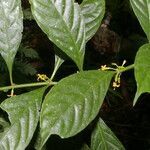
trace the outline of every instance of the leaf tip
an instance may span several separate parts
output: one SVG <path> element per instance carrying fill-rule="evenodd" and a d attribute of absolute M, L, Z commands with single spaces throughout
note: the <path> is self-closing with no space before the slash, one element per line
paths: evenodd
<path fill-rule="evenodd" d="M 134 107 L 138 99 L 141 94 L 142 93 L 136 92 L 133 102 L 133 107 Z"/>

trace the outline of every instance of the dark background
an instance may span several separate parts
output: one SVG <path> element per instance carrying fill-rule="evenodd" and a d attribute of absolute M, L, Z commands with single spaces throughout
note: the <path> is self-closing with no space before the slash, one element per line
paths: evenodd
<path fill-rule="evenodd" d="M 137 103 L 133 108 L 132 104 L 136 89 L 136 84 L 133 70 L 123 73 L 121 80 L 121 88 L 114 90 L 110 87 L 99 114 L 95 120 L 82 132 L 74 137 L 62 140 L 57 136 L 53 136 L 48 140 L 47 145 L 48 148 L 54 150 L 71 150 L 79 150 L 84 142 L 90 145 L 90 136 L 98 117 L 102 117 L 103 119 L 121 141 L 127 150 L 141 149 L 142 150 L 150 150 L 150 94 L 143 94 L 139 99 Z M 106 11 L 105 16 L 102 22 L 103 24 L 107 19 L 109 23 L 104 29 L 100 27 L 94 37 L 86 44 L 86 50 L 84 68 L 85 70 L 98 69 L 105 64 L 109 65 L 114 62 L 120 65 L 122 64 L 123 60 L 127 60 L 127 65 L 134 63 L 135 56 L 140 46 L 147 42 L 146 37 L 137 19 L 132 10 L 128 0 L 106 0 Z M 24 29 L 22 43 L 22 47 L 27 49 L 32 48 L 28 58 L 22 51 L 17 53 L 14 67 L 13 76 L 15 80 L 15 83 L 26 83 L 36 81 L 36 73 L 42 73 L 47 74 L 48 77 L 54 68 L 54 44 L 50 42 L 46 35 L 41 30 L 33 19 L 29 11 L 27 11 L 30 7 L 28 0 L 22 0 L 22 5 L 26 18 L 24 18 Z M 71 60 L 67 59 L 56 75 L 55 80 L 57 81 L 77 71 L 75 64 Z M 2 58 L 0 58 L 0 86 L 4 86 L 9 85 L 8 71 Z M 30 87 L 25 89 L 16 90 L 16 94 L 29 91 L 32 89 Z M 4 100 L 7 94 L 3 92 L 0 92 L 1 99 Z M 27 149 L 33 149 L 34 139 Z M 40 57 L 31 57 L 35 51 Z M 26 67 L 23 72 L 22 67 Z M 26 65 L 26 64 L 28 64 L 28 69 Z"/>

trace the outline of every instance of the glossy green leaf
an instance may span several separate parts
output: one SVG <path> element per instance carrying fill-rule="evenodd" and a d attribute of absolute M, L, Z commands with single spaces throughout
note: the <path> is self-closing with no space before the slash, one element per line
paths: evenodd
<path fill-rule="evenodd" d="M 105 0 L 83 0 L 82 4 L 81 5 L 82 14 L 83 14 L 85 22 L 86 37 L 86 41 L 87 41 L 92 38 L 93 35 L 95 34 L 99 27 L 104 15 L 105 11 Z"/>
<path fill-rule="evenodd" d="M 135 76 L 137 84 L 137 90 L 134 100 L 134 105 L 137 101 L 137 100 L 141 94 L 146 92 L 150 92 L 150 44 L 146 44 L 142 46 L 137 53 L 135 60 Z"/>
<path fill-rule="evenodd" d="M 149 40 L 150 42 L 150 0 L 130 0 L 130 2 L 135 13 L 143 29 L 147 36 L 147 37 Z"/>
<path fill-rule="evenodd" d="M 12 67 L 14 59 L 15 56 L 18 48 L 21 41 L 22 36 L 23 24 L 23 18 L 21 6 L 21 0 L 1 0 L 0 3 L 0 53 L 6 62 L 7 65 L 10 73 L 10 77 L 12 78 Z"/>
<path fill-rule="evenodd" d="M 41 143 L 39 147 L 43 146 L 43 145 L 51 134 L 56 134 L 64 138 L 70 137 L 76 134 L 85 128 L 95 117 L 99 111 L 100 108 L 105 96 L 109 86 L 110 82 L 111 79 L 114 73 L 112 72 L 105 72 L 97 70 L 95 71 L 86 71 L 72 75 L 63 79 L 56 85 L 55 85 L 47 95 L 43 104 L 42 108 L 40 121 L 41 131 Z"/>
<path fill-rule="evenodd" d="M 85 41 L 85 30 L 84 19 L 81 13 L 81 11 L 79 5 L 72 0 L 30 0 L 32 13 L 35 19 L 40 27 L 47 35 L 50 40 L 54 43 L 65 53 L 71 58 L 72 58 L 77 65 L 80 70 L 82 70 L 83 61 L 84 57 Z"/>
<path fill-rule="evenodd" d="M 101 118 L 98 122 L 96 127 L 92 134 L 91 143 L 91 150 L 125 150 L 125 148 L 123 146 L 114 134 L 110 129 L 104 122 Z"/>
<path fill-rule="evenodd" d="M 0 150 L 24 150 L 25 148 L 29 143 L 37 126 L 37 125 L 39 118 L 39 112 L 42 100 L 43 93 L 45 88 L 40 88 L 40 89 L 32 91 L 31 92 L 16 96 L 6 99 L 5 101 L 1 103 L 0 107 L 5 111 L 8 113 L 10 122 L 11 122 L 11 126 L 4 132 L 0 138 Z"/>

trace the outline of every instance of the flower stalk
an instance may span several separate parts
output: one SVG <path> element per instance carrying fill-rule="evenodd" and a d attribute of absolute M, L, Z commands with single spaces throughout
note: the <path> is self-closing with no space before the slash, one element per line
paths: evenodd
<path fill-rule="evenodd" d="M 124 72 L 134 68 L 134 64 L 130 65 L 126 67 L 124 65 L 126 64 L 126 60 L 124 60 L 121 66 L 120 66 L 115 63 L 111 63 L 113 64 L 111 65 L 115 67 L 108 67 L 106 65 L 102 65 L 101 68 L 102 71 L 109 70 L 115 71 L 116 73 L 115 77 L 114 78 L 113 84 L 112 85 L 114 88 L 114 90 L 119 87 L 120 87 L 121 81 L 121 74 Z"/>

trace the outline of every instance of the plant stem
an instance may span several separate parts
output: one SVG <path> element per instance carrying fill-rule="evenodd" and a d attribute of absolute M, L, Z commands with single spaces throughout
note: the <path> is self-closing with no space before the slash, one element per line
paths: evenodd
<path fill-rule="evenodd" d="M 49 85 L 54 85 L 58 83 L 56 82 L 40 82 L 38 83 L 34 83 L 24 84 L 16 85 L 14 84 L 10 86 L 0 87 L 0 91 L 2 91 L 6 90 L 19 88 L 32 87 L 40 86 Z"/>
<path fill-rule="evenodd" d="M 8 66 L 9 77 L 10 79 L 10 84 L 13 85 L 13 84 L 12 71 L 12 67 Z"/>
<path fill-rule="evenodd" d="M 0 91 L 2 91 L 12 89 L 22 88 L 29 87 L 43 86 L 46 85 L 53 85 L 57 84 L 57 82 L 47 81 L 45 82 L 32 83 L 26 84 L 22 84 L 18 85 L 14 84 L 10 85 L 11 86 L 0 87 Z M 127 71 L 134 68 L 134 64 L 133 64 L 131 65 L 130 65 L 120 70 L 120 73 Z"/>
<path fill-rule="evenodd" d="M 134 68 L 134 64 L 130 65 L 124 68 L 119 70 L 120 73 L 130 70 Z"/>
<path fill-rule="evenodd" d="M 13 85 L 12 73 L 11 75 L 10 73 L 10 84 Z"/>

